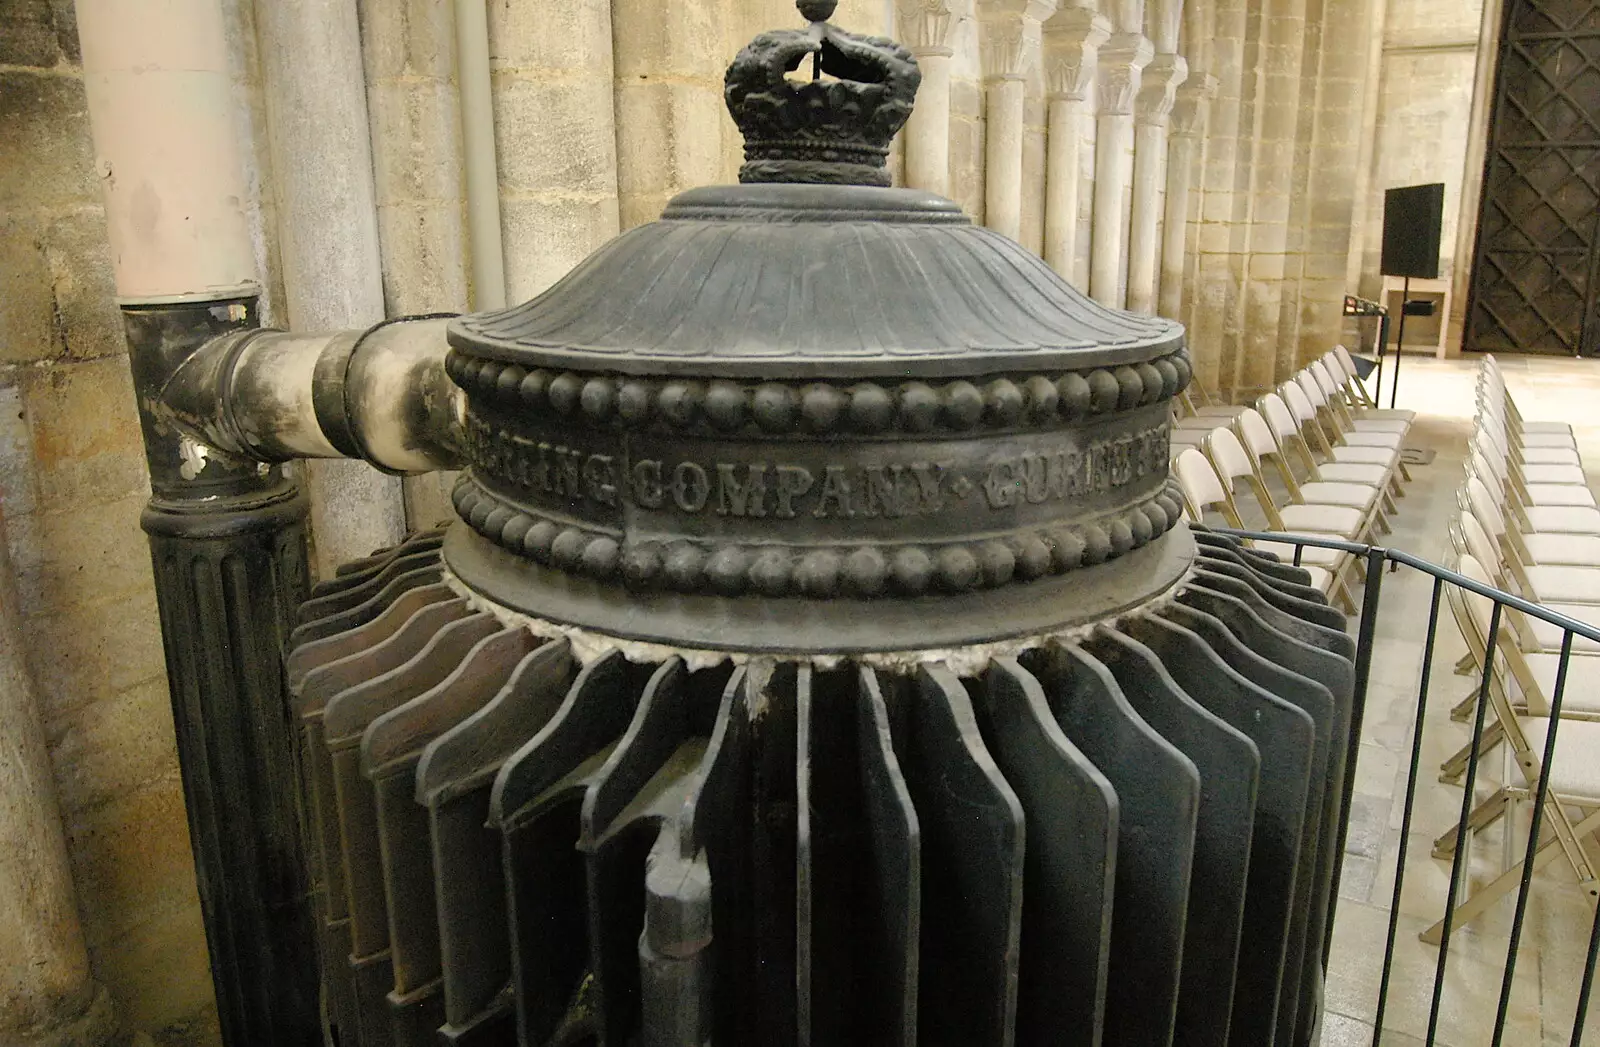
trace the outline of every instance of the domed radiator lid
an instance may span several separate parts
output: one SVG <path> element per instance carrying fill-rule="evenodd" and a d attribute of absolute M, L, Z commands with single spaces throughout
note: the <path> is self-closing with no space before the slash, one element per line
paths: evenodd
<path fill-rule="evenodd" d="M 1182 504 L 1167 484 L 1169 402 L 1190 379 L 1181 324 L 1107 308 L 1082 295 L 1019 244 L 972 223 L 951 200 L 887 186 L 888 144 L 909 115 L 920 75 L 905 48 L 814 21 L 808 29 L 762 33 L 729 67 L 725 98 L 747 144 L 740 185 L 683 192 L 658 220 L 615 238 L 544 294 L 516 308 L 464 317 L 450 327 L 449 374 L 467 392 L 469 459 L 455 502 L 475 533 L 452 536 L 446 558 L 466 584 L 528 613 L 634 637 L 705 647 L 765 650 L 911 649 L 1037 632 L 1133 606 L 1170 585 L 1186 561 L 1187 537 L 1163 541 Z M 808 18 L 825 18 L 831 3 L 803 0 Z"/>

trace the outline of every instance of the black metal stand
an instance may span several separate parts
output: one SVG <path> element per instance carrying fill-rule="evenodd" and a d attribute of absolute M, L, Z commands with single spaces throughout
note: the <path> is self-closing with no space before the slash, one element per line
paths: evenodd
<path fill-rule="evenodd" d="M 1400 372 L 1400 363 L 1403 350 L 1403 345 L 1405 322 L 1409 297 L 1409 276 L 1403 279 L 1401 308 L 1397 336 L 1393 374 L 1391 379 L 1390 400 L 1390 409 L 1395 408 Z"/>
<path fill-rule="evenodd" d="M 151 476 L 152 498 L 140 521 L 150 541 L 187 810 L 223 1039 L 226 1044 L 319 1044 L 317 957 L 308 902 L 295 785 L 295 765 L 280 650 L 308 586 L 304 498 L 279 467 L 237 459 L 189 441 L 150 409 L 173 370 L 206 340 L 226 331 L 259 325 L 254 296 L 223 301 L 124 307 L 124 319 Z"/>

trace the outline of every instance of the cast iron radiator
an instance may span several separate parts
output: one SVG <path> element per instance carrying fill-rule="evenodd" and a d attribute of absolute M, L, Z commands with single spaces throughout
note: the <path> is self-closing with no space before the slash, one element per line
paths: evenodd
<path fill-rule="evenodd" d="M 298 717 L 324 957 L 326 1015 L 347 1045 L 473 1043 L 1309 1044 L 1316 1021 L 1352 683 L 1352 646 L 1341 619 L 1297 574 L 1202 531 L 1195 571 L 1171 601 L 1071 640 L 958 668 L 933 660 L 901 673 L 845 659 L 830 667 L 760 658 L 695 667 L 681 656 L 633 662 L 618 648 L 585 651 L 504 622 L 445 583 L 439 532 L 425 533 L 322 584 L 304 608 L 288 666 Z"/>
<path fill-rule="evenodd" d="M 455 521 L 342 571 L 303 605 L 287 657 L 319 921 L 327 1033 L 341 1045 L 509 1044 L 667 1047 L 821 1045 L 1304 1047 L 1315 1042 L 1354 693 L 1353 640 L 1303 572 L 1188 526 L 1168 471 L 1171 403 L 1191 378 L 1181 324 L 1095 304 L 1012 241 L 973 224 L 951 200 L 887 186 L 888 143 L 908 116 L 920 74 L 907 50 L 832 27 L 828 0 L 801 0 L 810 27 L 759 35 L 727 71 L 727 103 L 747 142 L 741 185 L 683 192 L 656 221 L 620 235 L 533 302 L 452 321 L 445 369 L 464 399 Z"/>

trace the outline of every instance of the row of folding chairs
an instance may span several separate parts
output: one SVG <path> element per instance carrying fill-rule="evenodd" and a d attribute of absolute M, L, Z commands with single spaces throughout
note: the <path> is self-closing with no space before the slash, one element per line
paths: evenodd
<path fill-rule="evenodd" d="M 1600 644 L 1573 634 L 1572 659 L 1562 683 L 1561 724 L 1553 757 L 1546 767 L 1544 753 L 1566 632 L 1557 626 L 1503 605 L 1497 617 L 1491 599 L 1450 585 L 1446 598 L 1469 651 L 1458 668 L 1481 680 L 1488 664 L 1486 687 L 1478 685 L 1451 712 L 1458 721 L 1473 716 L 1481 690 L 1490 703 L 1477 749 L 1480 759 L 1497 750 L 1504 753 L 1502 784 L 1474 806 L 1466 822 L 1467 841 L 1454 828 L 1434 841 L 1434 857 L 1443 858 L 1534 796 L 1541 777 L 1550 775 L 1541 846 L 1531 858 L 1536 871 L 1563 858 L 1591 901 L 1600 895 L 1600 864 L 1588 839 L 1600 825 L 1600 652 Z M 1583 622 L 1600 622 L 1600 508 L 1587 482 L 1571 427 L 1563 422 L 1528 422 L 1521 415 L 1493 356 L 1480 366 L 1475 423 L 1450 532 L 1457 571 L 1476 582 L 1510 592 Z M 1454 925 L 1459 927 L 1481 915 L 1518 887 L 1527 855 L 1470 891 L 1457 907 Z M 1441 765 L 1441 780 L 1458 782 L 1473 755 L 1470 742 Z M 1443 918 L 1422 933 L 1423 941 L 1439 941 Z"/>
<path fill-rule="evenodd" d="M 1195 405 L 1192 399 L 1180 399 L 1186 413 L 1173 419 L 1173 471 L 1183 491 L 1189 516 L 1201 523 L 1212 513 L 1228 526 L 1246 527 L 1238 499 L 1243 490 L 1253 495 L 1266 530 L 1363 542 L 1389 530 L 1388 519 L 1409 475 L 1401 457 L 1414 412 L 1380 410 L 1374 404 L 1343 347 L 1338 347 L 1250 406 Z M 1311 573 L 1313 583 L 1335 602 L 1354 610 L 1348 582 L 1361 567 L 1347 552 L 1307 546 L 1298 552 L 1299 563 Z M 1286 559 L 1296 558 L 1296 549 L 1288 542 L 1257 542 L 1256 546 Z M 1276 495 L 1268 481 L 1269 466 L 1281 489 Z"/>

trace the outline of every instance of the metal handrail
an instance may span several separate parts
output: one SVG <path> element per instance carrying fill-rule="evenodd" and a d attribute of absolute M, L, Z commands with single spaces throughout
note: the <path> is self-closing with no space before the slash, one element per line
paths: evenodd
<path fill-rule="evenodd" d="M 1600 629 L 1402 550 L 1323 536 L 1213 527 L 1214 531 L 1241 539 L 1290 543 L 1296 548 L 1292 563 L 1299 565 L 1305 547 L 1333 549 L 1366 559 L 1367 576 L 1358 625 L 1355 692 L 1348 743 L 1342 822 L 1338 836 L 1341 868 L 1361 737 L 1385 563 L 1407 566 L 1434 579 L 1425 641 L 1384 958 L 1374 1019 L 1373 1047 L 1382 1042 L 1410 837 L 1442 597 L 1446 583 L 1491 600 L 1493 604 L 1479 685 L 1450 877 L 1431 999 L 1426 1044 L 1433 1047 L 1437 1039 L 1443 991 L 1464 860 L 1468 822 L 1474 806 L 1476 780 L 1503 613 L 1506 607 L 1557 626 L 1563 633 L 1542 758 L 1534 798 L 1491 1045 L 1499 1047 L 1503 1042 L 1533 873 L 1549 793 L 1550 767 L 1554 757 L 1575 635 L 1600 643 Z M 1591 930 L 1570 1041 L 1572 1047 L 1581 1046 L 1600 950 L 1600 911 L 1598 907 Z M 1332 935 L 1338 896 L 1336 867 L 1323 960 L 1331 954 Z"/>

